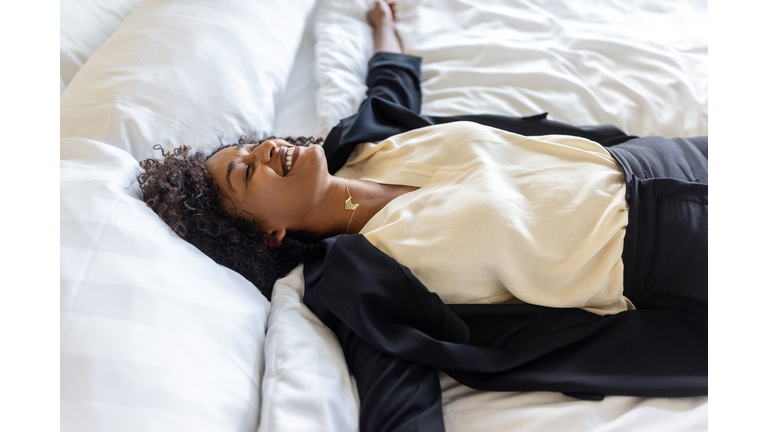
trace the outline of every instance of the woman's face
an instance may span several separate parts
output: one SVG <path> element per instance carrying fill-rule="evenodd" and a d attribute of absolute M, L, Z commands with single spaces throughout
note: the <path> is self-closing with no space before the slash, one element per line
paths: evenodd
<path fill-rule="evenodd" d="M 256 222 L 267 236 L 268 243 L 273 246 L 279 246 L 287 230 L 299 230 L 304 228 L 298 224 L 307 218 L 315 207 L 323 177 L 328 175 L 324 151 L 320 146 L 296 147 L 283 140 L 276 139 L 265 141 L 258 145 L 252 144 L 224 149 L 213 155 L 205 164 L 206 170 L 212 175 L 220 193 L 225 197 L 222 203 L 226 211 L 232 215 Z"/>

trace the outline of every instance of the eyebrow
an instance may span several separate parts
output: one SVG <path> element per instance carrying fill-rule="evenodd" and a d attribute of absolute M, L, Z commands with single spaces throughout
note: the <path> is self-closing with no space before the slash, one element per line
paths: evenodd
<path fill-rule="evenodd" d="M 235 165 L 234 161 L 230 161 L 228 165 L 227 171 L 226 174 L 226 179 L 229 185 L 230 189 L 232 189 L 232 185 L 230 180 L 230 176 L 233 169 L 234 169 Z"/>

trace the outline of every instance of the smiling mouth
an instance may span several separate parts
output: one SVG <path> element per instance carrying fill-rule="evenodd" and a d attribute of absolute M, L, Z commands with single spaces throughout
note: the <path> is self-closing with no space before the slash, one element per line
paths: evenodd
<path fill-rule="evenodd" d="M 299 147 L 281 147 L 280 151 L 280 155 L 284 176 L 288 174 L 297 160 L 301 151 Z"/>

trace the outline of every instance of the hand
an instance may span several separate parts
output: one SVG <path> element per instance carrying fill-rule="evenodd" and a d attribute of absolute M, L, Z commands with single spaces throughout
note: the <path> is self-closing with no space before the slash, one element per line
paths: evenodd
<path fill-rule="evenodd" d="M 370 22 L 374 29 L 374 53 L 383 52 L 403 53 L 402 48 L 394 23 L 396 19 L 396 6 L 394 2 L 387 2 L 383 0 L 376 0 L 371 6 L 367 15 Z"/>
<path fill-rule="evenodd" d="M 376 0 L 371 6 L 367 14 L 367 18 L 374 27 L 379 27 L 387 25 L 392 25 L 397 20 L 396 15 L 396 2 L 386 2 L 383 0 Z"/>

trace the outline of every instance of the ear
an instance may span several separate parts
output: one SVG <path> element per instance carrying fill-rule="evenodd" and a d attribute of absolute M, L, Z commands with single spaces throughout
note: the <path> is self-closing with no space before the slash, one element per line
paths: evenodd
<path fill-rule="evenodd" d="M 271 231 L 265 234 L 265 239 L 268 247 L 272 248 L 276 248 L 280 247 L 284 238 L 286 234 L 286 229 L 282 228 L 280 229 Z"/>

